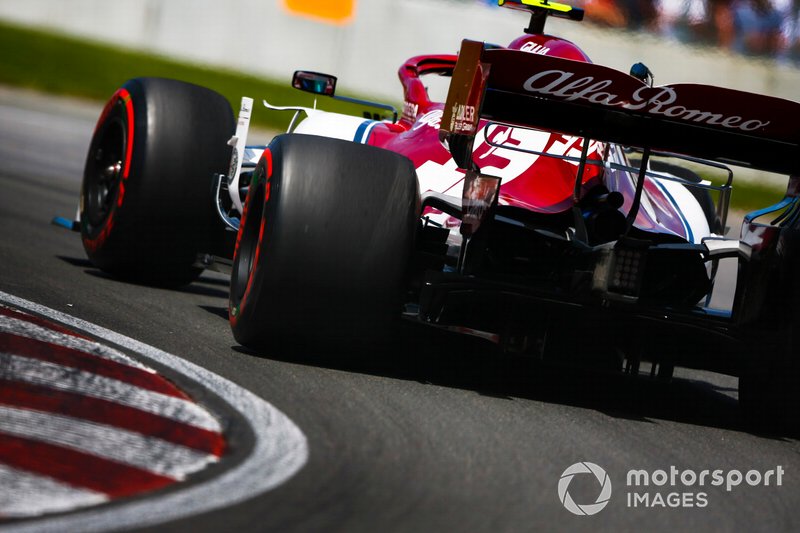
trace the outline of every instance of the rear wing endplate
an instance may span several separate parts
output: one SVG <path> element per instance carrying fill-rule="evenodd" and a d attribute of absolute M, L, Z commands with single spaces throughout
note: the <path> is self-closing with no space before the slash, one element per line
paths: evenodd
<path fill-rule="evenodd" d="M 440 129 L 440 139 L 448 144 L 456 163 L 462 168 L 470 168 L 472 144 L 481 118 L 509 124 L 548 130 L 624 145 L 680 154 L 789 175 L 800 175 L 800 104 L 783 99 L 706 85 L 678 84 L 651 87 L 638 79 L 608 67 L 514 50 L 484 48 L 483 43 L 464 39 L 454 72 Z"/>

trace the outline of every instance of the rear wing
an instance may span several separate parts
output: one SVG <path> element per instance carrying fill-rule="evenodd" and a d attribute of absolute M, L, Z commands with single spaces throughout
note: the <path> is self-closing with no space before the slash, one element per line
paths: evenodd
<path fill-rule="evenodd" d="M 608 67 L 514 50 L 487 49 L 479 42 L 464 40 L 454 72 L 440 129 L 440 139 L 447 142 L 457 164 L 462 168 L 471 167 L 471 148 L 481 118 L 499 122 L 548 130 L 650 150 L 674 153 L 789 175 L 800 175 L 800 104 L 782 99 L 712 86 L 693 84 L 679 84 L 651 87 L 638 79 Z"/>

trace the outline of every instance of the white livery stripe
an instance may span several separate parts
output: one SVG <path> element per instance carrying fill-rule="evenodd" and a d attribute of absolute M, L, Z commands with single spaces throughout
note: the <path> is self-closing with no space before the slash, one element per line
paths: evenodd
<path fill-rule="evenodd" d="M 156 437 L 148 436 L 122 429 L 70 417 L 25 409 L 19 409 L 0 405 L 0 417 L 3 433 L 65 447 L 81 452 L 179 480 L 217 460 L 215 456 L 196 452 L 188 448 L 167 442 Z"/>
<path fill-rule="evenodd" d="M 151 373 L 155 373 L 155 371 L 119 351 L 95 342 L 45 328 L 23 320 L 0 315 L 0 333 L 6 333 L 26 337 L 32 339 L 59 345 L 75 350 L 106 359 L 121 364 L 144 370 Z"/>
<path fill-rule="evenodd" d="M 50 478 L 19 470 L 0 463 L 0 497 L 0 517 L 17 517 L 71 510 L 77 507 L 100 504 L 110 500 L 105 494 L 85 489 L 80 489 L 54 480 Z"/>
<path fill-rule="evenodd" d="M 211 431 L 222 433 L 220 423 L 204 409 L 193 402 L 140 388 L 117 380 L 70 367 L 0 352 L 0 378 L 25 382 L 102 399 L 132 407 L 192 426 Z"/>
<path fill-rule="evenodd" d="M 709 235 L 710 229 L 704 212 L 697 200 L 687 187 L 671 180 L 661 179 L 656 178 L 654 181 L 670 203 L 679 217 L 687 235 L 687 240 L 696 244 L 701 243 L 703 238 Z"/>
<path fill-rule="evenodd" d="M 371 120 L 367 120 L 362 123 L 357 129 L 355 136 L 353 140 L 358 143 L 365 144 L 368 142 L 370 136 L 372 131 L 376 125 L 381 122 Z"/>

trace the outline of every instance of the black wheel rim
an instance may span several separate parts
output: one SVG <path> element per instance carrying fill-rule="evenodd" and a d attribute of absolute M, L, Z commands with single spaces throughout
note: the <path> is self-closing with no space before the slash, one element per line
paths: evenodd
<path fill-rule="evenodd" d="M 96 142 L 93 146 L 88 158 L 85 176 L 84 204 L 84 214 L 91 227 L 98 228 L 107 220 L 113 209 L 119 193 L 119 184 L 122 177 L 122 163 L 126 147 L 126 137 L 123 121 L 117 118 L 112 118 L 103 125 Z"/>

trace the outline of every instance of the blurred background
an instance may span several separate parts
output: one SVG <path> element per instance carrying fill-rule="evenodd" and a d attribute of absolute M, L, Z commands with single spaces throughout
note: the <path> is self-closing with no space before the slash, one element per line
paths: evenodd
<path fill-rule="evenodd" d="M 295 69 L 313 69 L 338 75 L 340 87 L 347 92 L 397 101 L 401 98 L 396 70 L 405 59 L 421 53 L 455 53 L 463 37 L 505 45 L 520 34 L 527 23 L 526 14 L 496 7 L 496 1 L 482 0 L 75 0 L 0 0 L 0 32 L 8 33 L 12 27 L 34 28 L 209 67 L 232 70 L 286 83 Z M 577 42 L 594 61 L 625 71 L 634 63 L 642 60 L 652 69 L 658 84 L 692 80 L 794 99 L 799 80 L 800 48 L 798 15 L 800 0 L 576 0 L 588 15 L 583 23 L 550 19 L 546 31 Z M 2 55 L 24 53 L 24 48 L 38 39 L 34 34 L 18 45 L 3 43 Z M 34 58 L 35 62 L 45 62 L 47 57 Z M 11 58 L 0 59 L 0 68 Z"/>

